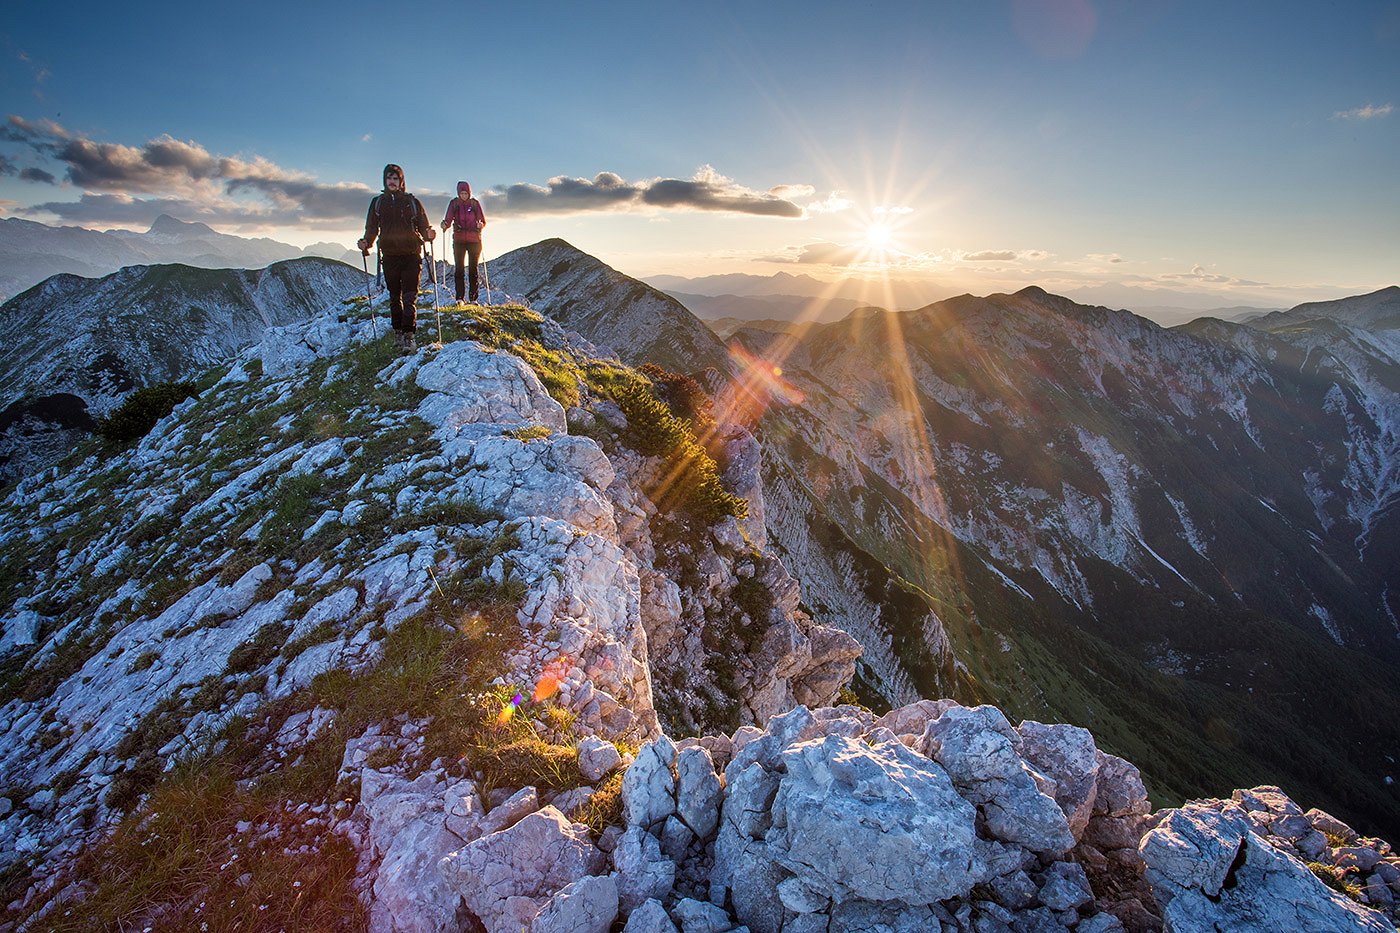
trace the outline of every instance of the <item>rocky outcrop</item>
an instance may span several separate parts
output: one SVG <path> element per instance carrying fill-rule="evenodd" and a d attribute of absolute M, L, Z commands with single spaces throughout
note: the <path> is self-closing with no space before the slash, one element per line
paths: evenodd
<path fill-rule="evenodd" d="M 1362 930 L 1389 933 L 1400 926 L 1400 912 L 1395 909 L 1396 894 L 1400 894 L 1400 859 L 1392 855 L 1390 845 L 1380 840 L 1362 839 L 1342 822 L 1319 810 L 1304 811 L 1275 786 L 1234 792 L 1232 799 L 1195 801 L 1154 816 L 1155 826 L 1142 839 L 1140 850 L 1147 867 L 1147 877 L 1173 930 L 1226 929 L 1243 931 L 1304 930 Z"/>

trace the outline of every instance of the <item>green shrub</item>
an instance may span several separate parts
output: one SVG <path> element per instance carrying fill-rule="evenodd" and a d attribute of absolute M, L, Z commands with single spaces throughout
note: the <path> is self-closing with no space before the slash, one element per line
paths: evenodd
<path fill-rule="evenodd" d="M 122 402 L 108 417 L 99 419 L 97 423 L 97 432 L 108 442 L 115 445 L 124 444 L 141 438 L 148 434 L 158 421 L 168 415 L 178 403 L 197 394 L 193 383 L 178 383 L 162 383 L 135 391 Z"/>
<path fill-rule="evenodd" d="M 659 398 L 671 411 L 674 415 L 687 421 L 697 428 L 713 424 L 713 400 L 695 379 L 687 375 L 670 372 L 652 363 L 646 363 L 639 370 L 651 380 Z"/>
<path fill-rule="evenodd" d="M 627 418 L 628 426 L 624 440 L 631 447 L 646 456 L 670 456 L 691 438 L 685 423 L 674 416 L 666 405 L 656 397 L 646 383 L 638 381 L 621 386 L 614 394 L 615 400 Z"/>

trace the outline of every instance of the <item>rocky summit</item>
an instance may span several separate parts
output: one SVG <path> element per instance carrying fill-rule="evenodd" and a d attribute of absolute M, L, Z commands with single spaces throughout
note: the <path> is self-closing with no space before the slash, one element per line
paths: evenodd
<path fill-rule="evenodd" d="M 651 365 L 640 370 L 555 322 L 543 291 L 536 310 L 503 295 L 493 307 L 455 305 L 421 318 L 419 351 L 401 355 L 384 331 L 384 307 L 328 291 L 319 314 L 257 331 L 256 340 L 201 374 L 195 392 L 125 447 L 88 440 L 60 464 L 24 477 L 0 502 L 0 612 L 0 930 L 678 931 L 682 932 L 1395 929 L 1400 862 L 1387 844 L 1267 786 L 1154 812 L 1139 770 L 1077 726 L 1010 719 L 994 706 L 919 698 L 877 716 L 847 692 L 862 646 L 814 612 L 785 563 L 766 543 L 761 444 L 742 426 L 718 420 L 696 381 Z"/>

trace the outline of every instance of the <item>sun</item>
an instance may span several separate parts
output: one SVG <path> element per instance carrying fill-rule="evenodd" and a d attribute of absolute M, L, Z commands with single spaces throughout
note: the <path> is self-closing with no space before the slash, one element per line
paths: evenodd
<path fill-rule="evenodd" d="M 868 225 L 864 235 L 865 245 L 870 249 L 876 251 L 883 251 L 891 245 L 892 239 L 892 232 L 889 226 L 883 223 L 876 223 Z"/>

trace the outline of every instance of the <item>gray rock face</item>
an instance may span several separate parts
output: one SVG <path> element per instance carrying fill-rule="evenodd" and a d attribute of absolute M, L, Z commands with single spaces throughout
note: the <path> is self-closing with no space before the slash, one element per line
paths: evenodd
<path fill-rule="evenodd" d="M 1083 834 L 1092 814 L 1097 793 L 1098 759 L 1092 735 L 1085 729 L 1064 724 L 1048 725 L 1028 720 L 1021 723 L 1016 730 L 1022 741 L 1022 757 L 1055 783 L 1053 797 L 1065 814 L 1070 829 L 1076 840 Z"/>
<path fill-rule="evenodd" d="M 590 840 L 586 826 L 571 823 L 556 809 L 549 806 L 522 819 L 509 829 L 479 838 L 443 860 L 443 872 L 491 933 L 518 933 L 520 919 L 532 920 L 556 893 L 585 877 L 602 873 L 606 859 Z"/>
<path fill-rule="evenodd" d="M 586 736 L 578 742 L 579 768 L 584 777 L 591 782 L 595 783 L 621 763 L 621 756 L 614 744 L 596 736 Z"/>
<path fill-rule="evenodd" d="M 1172 930 L 1225 929 L 1236 931 L 1324 930 L 1359 930 L 1393 933 L 1393 926 L 1376 913 L 1325 886 L 1302 862 L 1276 849 L 1252 829 L 1243 809 L 1234 803 L 1194 802 L 1171 812 L 1143 837 L 1140 851 L 1147 865 L 1147 876 Z"/>
<path fill-rule="evenodd" d="M 623 833 L 612 853 L 613 863 L 618 875 L 618 887 L 621 910 L 625 914 L 635 909 L 646 901 L 665 897 L 674 887 L 676 875 L 676 863 L 663 856 L 659 840 L 640 826 L 632 825 Z"/>
<path fill-rule="evenodd" d="M 676 756 L 675 745 L 667 738 L 662 736 L 643 747 L 624 777 L 622 787 L 623 814 L 628 824 L 648 828 L 663 821 L 675 811 L 676 780 L 672 770 Z"/>
<path fill-rule="evenodd" d="M 960 707 L 949 710 L 926 727 L 925 744 L 930 756 L 945 767 L 962 794 L 977 805 L 993 835 L 1040 853 L 1059 854 L 1069 850 L 1075 841 L 1064 813 L 1052 798 L 1042 793 L 1014 747 L 1021 741 L 999 710 L 985 705 L 971 709 Z"/>
<path fill-rule="evenodd" d="M 649 899 L 631 913 L 622 933 L 678 933 L 677 929 L 660 901 L 655 899 Z"/>
<path fill-rule="evenodd" d="M 618 892 L 616 879 L 611 876 L 588 876 L 568 885 L 554 895 L 529 926 L 530 933 L 608 933 L 618 913 Z"/>
<path fill-rule="evenodd" d="M 790 869 L 801 868 L 801 877 L 808 887 L 830 892 L 833 900 L 859 899 L 927 904 L 964 893 L 987 872 L 985 863 L 975 855 L 975 810 L 957 794 L 945 770 L 898 744 L 868 749 L 858 742 L 837 735 L 794 745 L 783 756 L 787 771 L 773 804 L 774 821 L 781 834 L 773 842 L 786 845 L 779 862 Z"/>
<path fill-rule="evenodd" d="M 720 804 L 722 797 L 722 786 L 708 751 L 702 746 L 693 746 L 682 750 L 678 753 L 676 765 L 678 774 L 677 797 L 677 813 L 687 826 L 700 838 L 708 838 L 718 825 Z"/>

